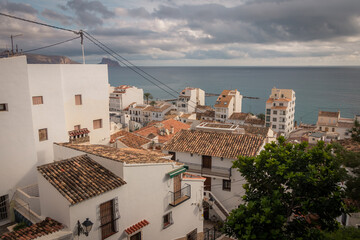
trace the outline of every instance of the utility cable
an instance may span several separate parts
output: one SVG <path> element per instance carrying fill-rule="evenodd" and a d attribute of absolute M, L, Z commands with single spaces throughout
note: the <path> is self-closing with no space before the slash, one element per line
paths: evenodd
<path fill-rule="evenodd" d="M 25 53 L 39 50 L 51 47 L 62 44 L 68 42 L 69 42 L 76 39 L 80 38 L 80 36 L 77 37 L 63 41 L 57 43 L 42 47 L 34 49 L 23 51 L 21 52 L 24 53 Z"/>
<path fill-rule="evenodd" d="M 12 18 L 23 21 L 36 24 L 52 28 L 65 31 L 71 32 L 76 34 L 80 34 L 78 33 L 80 32 L 69 29 L 48 24 L 43 23 L 36 21 L 34 21 L 22 18 L 7 14 L 3 13 L 0 12 L 0 15 L 5 16 L 11 18 Z"/>

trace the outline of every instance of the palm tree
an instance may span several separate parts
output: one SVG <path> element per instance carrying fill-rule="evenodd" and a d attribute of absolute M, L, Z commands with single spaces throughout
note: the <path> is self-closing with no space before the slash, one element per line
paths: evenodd
<path fill-rule="evenodd" d="M 149 104 L 149 99 L 153 99 L 153 95 L 152 97 L 151 93 L 144 93 L 144 97 L 146 101 L 147 104 Z"/>

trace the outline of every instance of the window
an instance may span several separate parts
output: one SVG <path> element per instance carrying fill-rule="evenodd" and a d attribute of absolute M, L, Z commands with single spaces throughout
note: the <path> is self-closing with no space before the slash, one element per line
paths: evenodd
<path fill-rule="evenodd" d="M 39 141 L 44 141 L 48 140 L 47 128 L 43 128 L 45 129 L 40 129 L 38 130 L 39 134 Z"/>
<path fill-rule="evenodd" d="M 8 215 L 9 203 L 8 195 L 3 195 L 5 196 L 0 196 L 0 221 L 8 219 Z"/>
<path fill-rule="evenodd" d="M 273 118 L 273 122 L 276 122 L 277 120 L 277 118 Z"/>
<path fill-rule="evenodd" d="M 227 180 L 223 179 L 223 185 L 222 190 L 227 191 L 231 191 L 231 180 Z"/>
<path fill-rule="evenodd" d="M 93 120 L 93 129 L 103 128 L 102 127 L 102 119 L 96 119 L 98 120 Z"/>
<path fill-rule="evenodd" d="M 284 94 L 281 94 L 281 98 L 284 98 Z"/>
<path fill-rule="evenodd" d="M 142 240 L 142 237 L 141 232 L 139 232 L 135 234 L 130 237 L 130 240 Z"/>
<path fill-rule="evenodd" d="M 271 113 L 271 109 L 266 109 L 266 114 L 270 115 Z"/>
<path fill-rule="evenodd" d="M 38 105 L 43 104 L 43 97 L 41 96 L 36 96 L 32 97 L 33 106 L 34 105 Z"/>
<path fill-rule="evenodd" d="M 276 103 L 273 103 L 273 106 L 276 106 Z"/>
<path fill-rule="evenodd" d="M 4 103 L 0 104 L 0 111 L 8 111 L 8 105 L 9 104 Z"/>
<path fill-rule="evenodd" d="M 277 114 L 277 110 L 273 110 L 273 114 Z"/>
<path fill-rule="evenodd" d="M 276 129 L 276 125 L 272 125 L 272 128 L 275 129 Z"/>
<path fill-rule="evenodd" d="M 283 103 L 279 103 L 279 106 L 283 106 Z"/>
<path fill-rule="evenodd" d="M 82 95 L 78 94 L 80 95 L 75 95 L 75 105 L 82 105 Z"/>
<path fill-rule="evenodd" d="M 270 127 L 270 123 L 266 123 L 266 127 Z"/>
<path fill-rule="evenodd" d="M 176 160 L 176 152 L 173 152 L 169 151 L 168 154 L 172 156 L 171 159 L 172 160 Z"/>
<path fill-rule="evenodd" d="M 100 205 L 100 221 L 101 227 L 100 225 L 102 235 L 102 239 L 104 239 L 116 233 L 115 226 L 115 222 L 116 220 L 114 214 L 114 200 L 110 200 Z"/>
<path fill-rule="evenodd" d="M 167 213 L 167 214 L 163 216 L 163 227 L 164 229 L 168 227 L 173 224 L 172 213 L 173 212 L 171 212 Z"/>

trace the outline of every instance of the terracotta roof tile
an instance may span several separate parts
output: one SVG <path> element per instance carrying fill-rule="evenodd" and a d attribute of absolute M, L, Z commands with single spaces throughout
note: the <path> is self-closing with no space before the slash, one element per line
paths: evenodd
<path fill-rule="evenodd" d="M 224 157 L 233 159 L 237 159 L 238 155 L 247 156 L 256 156 L 264 142 L 264 137 L 252 135 L 244 134 L 221 133 L 213 132 L 208 132 L 189 130 L 182 130 L 172 139 L 164 146 L 164 150 L 179 152 L 189 152 L 198 154 L 211 156 Z"/>
<path fill-rule="evenodd" d="M 164 105 L 156 106 L 148 106 L 144 109 L 143 110 L 143 111 L 156 112 L 162 112 L 172 107 L 172 105 L 168 104 L 162 104 Z"/>
<path fill-rule="evenodd" d="M 340 113 L 341 112 L 331 112 L 323 111 L 319 111 L 318 116 L 323 117 L 337 117 L 335 118 L 339 117 Z"/>
<path fill-rule="evenodd" d="M 265 120 L 262 120 L 258 118 L 249 118 L 245 120 L 245 123 L 252 124 L 261 125 L 265 125 Z"/>
<path fill-rule="evenodd" d="M 69 136 L 79 136 L 77 135 L 87 134 L 91 132 L 86 128 L 83 128 L 83 129 L 68 131 Z"/>
<path fill-rule="evenodd" d="M 125 229 L 125 232 L 129 235 L 130 235 L 136 232 L 142 228 L 148 225 L 150 223 L 145 219 L 141 221 L 129 227 L 130 228 Z"/>
<path fill-rule="evenodd" d="M 133 148 L 137 148 L 141 149 L 142 148 L 141 146 L 150 142 L 151 142 L 151 140 L 139 135 L 137 135 L 123 130 L 111 135 L 111 139 L 110 142 L 112 143 L 116 142 L 117 139 L 128 147 Z"/>
<path fill-rule="evenodd" d="M 354 122 L 348 122 L 338 121 L 338 127 L 343 128 L 345 128 L 350 129 L 354 127 Z"/>
<path fill-rule="evenodd" d="M 34 224 L 31 226 L 15 231 L 8 233 L 3 234 L 0 238 L 0 239 L 5 240 L 19 240 L 17 239 L 30 240 L 35 239 L 39 237 L 51 234 L 60 230 L 64 228 L 64 226 L 60 223 L 48 217 L 46 219 L 41 222 Z"/>
<path fill-rule="evenodd" d="M 65 160 L 43 165 L 38 167 L 38 170 L 46 180 L 54 186 L 71 204 L 75 204 L 119 187 L 127 183 L 126 182 L 90 158 L 86 155 L 82 155 Z"/>
<path fill-rule="evenodd" d="M 134 132 L 134 133 L 147 137 L 151 134 L 158 136 L 158 140 L 160 143 L 164 143 L 168 141 L 178 132 L 183 129 L 189 129 L 190 127 L 189 125 L 173 119 L 169 119 L 159 122 L 152 122 L 147 126 L 140 129 Z M 172 134 L 166 135 L 160 135 L 160 130 L 163 129 L 167 129 L 170 133 L 171 127 L 175 128 L 174 129 L 174 133 Z"/>
<path fill-rule="evenodd" d="M 216 107 L 228 107 L 231 100 L 232 100 L 233 96 L 230 96 L 228 95 L 224 97 L 220 96 L 216 102 L 217 103 L 213 106 Z"/>
<path fill-rule="evenodd" d="M 232 114 L 229 118 L 231 120 L 243 120 L 247 119 L 250 115 L 249 113 L 236 112 Z"/>
<path fill-rule="evenodd" d="M 79 145 L 67 143 L 57 143 L 58 145 L 66 147 L 84 152 L 112 160 L 129 164 L 155 163 L 160 163 L 175 162 L 172 160 L 164 158 L 170 156 L 165 154 L 154 151 L 147 150 L 143 149 L 125 148 L 118 149 L 116 148 L 103 145 Z"/>
<path fill-rule="evenodd" d="M 356 152 L 360 152 L 360 143 L 355 141 L 351 139 L 341 139 L 343 140 L 338 140 L 338 141 L 346 150 Z"/>

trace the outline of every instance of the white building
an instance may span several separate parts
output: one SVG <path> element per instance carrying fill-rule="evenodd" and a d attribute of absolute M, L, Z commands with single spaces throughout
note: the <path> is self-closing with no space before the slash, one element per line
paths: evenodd
<path fill-rule="evenodd" d="M 64 141 L 99 143 L 107 143 L 110 139 L 109 129 L 108 92 L 108 82 L 107 67 L 102 65 L 64 64 L 28 64 L 25 56 L 0 59 L 0 121 L 2 125 L 0 137 L 0 159 L 1 163 L 0 174 L 0 201 L 11 198 L 17 186 L 22 186 L 36 182 L 36 166 L 53 161 L 53 142 Z M 8 214 L 1 214 L 0 224 L 8 221 Z"/>
<path fill-rule="evenodd" d="M 354 124 L 356 117 L 354 119 L 346 118 L 341 118 L 340 115 L 340 111 L 336 112 L 319 111 L 318 116 L 318 120 L 316 125 L 318 130 L 326 133 L 327 137 L 333 135 L 335 140 L 336 139 L 342 139 L 351 138 L 351 133 L 348 131 L 351 130 L 354 126 Z"/>
<path fill-rule="evenodd" d="M 224 122 L 235 112 L 241 112 L 242 108 L 242 99 L 243 97 L 237 89 L 233 90 L 223 90 L 223 91 L 219 96 L 214 106 L 215 110 L 215 120 L 220 122 Z"/>
<path fill-rule="evenodd" d="M 117 111 L 117 112 L 121 111 L 132 103 L 134 102 L 138 104 L 144 104 L 143 95 L 144 97 L 143 89 L 140 89 L 134 86 L 121 85 L 121 86 L 116 87 L 112 87 L 110 88 L 114 90 L 110 93 L 109 107 L 110 105 L 110 111 Z"/>
<path fill-rule="evenodd" d="M 125 240 L 134 239 L 186 239 L 187 235 L 194 234 L 201 238 L 203 231 L 202 203 L 204 179 L 198 176 L 193 176 L 182 173 L 187 169 L 182 165 L 171 160 L 170 156 L 155 152 L 137 149 L 117 149 L 101 145 L 89 145 L 55 144 L 54 149 L 56 162 L 38 167 L 38 178 L 41 207 L 41 214 L 49 217 L 63 224 L 73 232 L 73 237 L 77 239 L 121 239 Z M 94 224 L 88 236 L 82 235 L 78 238 L 77 233 L 78 221 L 82 222 L 87 218 Z M 80 175 L 81 179 L 77 180 Z"/>
<path fill-rule="evenodd" d="M 126 109 L 126 113 L 128 113 L 130 117 L 130 120 L 141 124 L 144 125 L 152 121 L 161 121 L 165 119 L 165 115 L 173 109 L 173 105 L 166 103 L 162 102 L 154 106 L 142 104 L 133 103 Z"/>
<path fill-rule="evenodd" d="M 275 131 L 287 137 L 294 129 L 295 102 L 296 98 L 295 93 L 292 89 L 282 89 L 272 88 L 271 94 L 268 99 L 266 103 L 266 111 L 265 116 L 266 126 L 271 128 Z"/>
<path fill-rule="evenodd" d="M 193 130 L 182 130 L 171 139 L 163 148 L 163 152 L 169 154 L 173 155 L 173 159 L 185 164 L 189 167 L 188 172 L 198 174 L 206 178 L 205 185 L 205 191 L 208 197 L 214 200 L 215 204 L 213 208 L 220 218 L 224 219 L 231 210 L 238 207 L 241 202 L 241 197 L 245 194 L 242 185 L 246 182 L 237 170 L 232 168 L 232 162 L 238 159 L 238 156 L 255 156 L 259 154 L 265 143 L 265 137 L 250 134 L 246 134 L 240 131 L 235 134 L 230 132 L 199 131 Z M 204 218 L 209 218 L 209 211 L 204 208 Z"/>
<path fill-rule="evenodd" d="M 198 105 L 205 105 L 205 93 L 203 89 L 197 88 L 186 87 L 180 94 L 177 101 L 176 105 L 179 112 L 189 113 L 193 113 Z"/>

